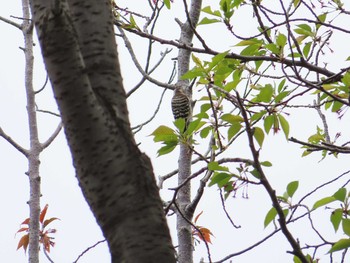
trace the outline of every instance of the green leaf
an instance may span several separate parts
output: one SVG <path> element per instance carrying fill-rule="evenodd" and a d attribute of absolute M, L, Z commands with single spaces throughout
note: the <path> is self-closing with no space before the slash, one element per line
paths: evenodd
<path fill-rule="evenodd" d="M 215 161 L 213 162 L 209 162 L 208 165 L 208 170 L 215 171 L 226 171 L 230 170 L 228 168 L 224 166 L 220 166 L 217 161 L 216 163 Z"/>
<path fill-rule="evenodd" d="M 212 130 L 212 127 L 210 126 L 208 126 L 204 128 L 200 131 L 200 137 L 202 138 L 206 138 L 211 130 Z"/>
<path fill-rule="evenodd" d="M 206 76 L 206 72 L 201 68 L 195 67 L 194 68 L 188 71 L 180 77 L 182 78 L 180 79 L 193 79 L 197 77 L 204 77 Z"/>
<path fill-rule="evenodd" d="M 262 166 L 268 167 L 272 167 L 272 163 L 268 161 L 264 161 L 260 163 Z"/>
<path fill-rule="evenodd" d="M 271 129 L 274 122 L 275 115 L 268 115 L 264 120 L 264 129 L 267 134 L 268 134 Z"/>
<path fill-rule="evenodd" d="M 320 22 L 324 23 L 326 19 L 327 15 L 327 13 L 324 13 L 320 15 L 319 14 L 318 18 Z M 316 28 L 317 30 L 323 25 L 320 24 L 316 24 Z"/>
<path fill-rule="evenodd" d="M 179 118 L 175 120 L 174 123 L 175 127 L 177 127 L 179 132 L 182 133 L 183 133 L 184 130 L 186 125 L 186 120 L 183 118 Z"/>
<path fill-rule="evenodd" d="M 287 140 L 289 136 L 289 124 L 285 118 L 284 119 L 283 115 L 279 114 L 280 115 L 277 115 L 283 131 L 286 137 Z"/>
<path fill-rule="evenodd" d="M 304 57 L 305 57 L 307 58 L 309 54 L 312 42 L 308 42 L 304 45 L 303 49 L 303 53 Z"/>
<path fill-rule="evenodd" d="M 297 7 L 300 2 L 300 0 L 293 0 L 293 3 L 294 7 Z M 295 261 L 295 263 L 296 263 L 296 262 Z"/>
<path fill-rule="evenodd" d="M 169 10 L 171 6 L 170 5 L 170 0 L 163 0 L 164 3 Z"/>
<path fill-rule="evenodd" d="M 340 188 L 337 192 L 333 194 L 333 196 L 335 199 L 340 201 L 343 202 L 345 201 L 346 194 L 347 192 L 346 188 Z"/>
<path fill-rule="evenodd" d="M 261 128 L 257 127 L 254 128 L 254 133 L 253 135 L 256 140 L 258 143 L 261 148 L 264 140 L 264 135 L 265 137 L 263 130 Z"/>
<path fill-rule="evenodd" d="M 249 40 L 243 40 L 236 44 L 235 46 L 249 46 L 257 44 L 260 44 L 261 46 L 262 42 L 263 41 L 256 39 L 251 39 Z"/>
<path fill-rule="evenodd" d="M 344 104 L 338 101 L 334 101 L 332 107 L 331 111 L 334 112 L 338 112 L 336 111 L 340 110 L 343 105 Z"/>
<path fill-rule="evenodd" d="M 330 220 L 331 222 L 335 231 L 336 233 L 338 229 L 341 221 L 342 221 L 342 218 L 343 210 L 340 208 L 335 210 L 331 213 Z"/>
<path fill-rule="evenodd" d="M 222 187 L 226 185 L 232 177 L 230 174 L 224 173 L 215 173 L 212 177 L 210 183 L 207 185 L 211 186 L 216 184 L 220 187 Z"/>
<path fill-rule="evenodd" d="M 345 249 L 350 247 L 350 239 L 341 239 L 335 243 L 329 251 L 328 253 L 330 253 L 341 250 Z"/>
<path fill-rule="evenodd" d="M 350 85 L 350 73 L 348 72 L 346 72 L 342 78 L 341 80 L 344 85 L 349 87 Z"/>
<path fill-rule="evenodd" d="M 232 123 L 228 130 L 228 140 L 230 140 L 241 130 L 242 126 L 240 123 L 236 122 L 234 123 Z"/>
<path fill-rule="evenodd" d="M 252 122 L 255 121 L 259 120 L 268 112 L 265 110 L 258 112 L 252 115 L 250 119 Z"/>
<path fill-rule="evenodd" d="M 268 212 L 265 217 L 264 224 L 265 229 L 275 218 L 277 216 L 277 212 L 275 208 L 273 206 Z"/>
<path fill-rule="evenodd" d="M 281 49 L 274 43 L 268 43 L 270 44 L 266 44 L 265 47 L 267 49 L 273 53 L 279 55 L 281 53 Z"/>
<path fill-rule="evenodd" d="M 281 92 L 282 90 L 283 88 L 284 90 L 286 79 L 284 79 L 279 83 L 278 88 L 278 92 Z"/>
<path fill-rule="evenodd" d="M 202 11 L 202 12 L 212 15 L 216 16 L 221 18 L 221 14 L 220 11 L 217 10 L 213 11 L 212 10 L 210 6 L 207 6 L 203 8 Z"/>
<path fill-rule="evenodd" d="M 270 102 L 274 91 L 272 85 L 268 84 L 261 89 L 259 94 L 257 95 L 257 99 L 262 102 L 266 102 L 266 103 Z"/>
<path fill-rule="evenodd" d="M 170 143 L 166 143 L 166 145 L 162 147 L 157 151 L 158 155 L 158 157 L 162 155 L 163 155 L 167 154 L 171 152 L 176 148 L 177 144 L 178 143 L 173 142 L 175 143 L 168 142 Z"/>
<path fill-rule="evenodd" d="M 350 219 L 344 218 L 342 220 L 342 226 L 344 233 L 348 236 L 350 236 Z"/>
<path fill-rule="evenodd" d="M 221 118 L 223 120 L 227 122 L 232 124 L 235 123 L 239 122 L 243 122 L 244 120 L 241 116 L 227 113 L 227 114 L 222 115 Z"/>
<path fill-rule="evenodd" d="M 161 141 L 168 142 L 172 141 L 177 143 L 178 139 L 178 138 L 174 130 L 169 127 L 162 125 L 163 126 L 159 126 L 151 135 L 155 136 L 154 137 L 154 142 L 159 142 Z"/>
<path fill-rule="evenodd" d="M 299 28 L 293 30 L 295 31 L 295 32 L 301 35 L 313 37 L 315 36 L 315 35 L 314 31 L 313 33 L 311 27 L 307 24 L 301 24 L 296 26 Z"/>
<path fill-rule="evenodd" d="M 197 119 L 189 123 L 188 127 L 186 131 L 186 134 L 192 134 L 197 131 L 204 125 L 207 123 L 203 121 L 200 120 L 202 119 Z"/>
<path fill-rule="evenodd" d="M 337 200 L 332 196 L 328 197 L 326 197 L 319 200 L 315 202 L 315 204 L 313 206 L 312 210 L 314 210 L 320 207 L 328 204 Z"/>
<path fill-rule="evenodd" d="M 279 33 L 276 39 L 276 42 L 279 46 L 283 48 L 285 46 L 287 42 L 287 37 L 283 34 Z"/>
<path fill-rule="evenodd" d="M 220 53 L 216 55 L 212 58 L 212 60 L 209 64 L 209 70 L 210 70 L 217 65 L 223 60 L 224 60 L 227 55 L 229 52 L 230 51 L 225 51 L 227 52 Z M 233 69 L 229 69 L 229 72 L 233 71 L 231 70 Z M 217 72 L 216 72 L 217 74 L 219 73 Z"/>
<path fill-rule="evenodd" d="M 298 258 L 300 257 L 294 256 L 293 258 L 293 262 L 296 263 L 302 263 L 302 261 Z M 300 1 L 301 0 L 299 0 L 299 1 Z M 294 2 L 295 2 L 295 1 L 294 0 Z"/>
<path fill-rule="evenodd" d="M 201 60 L 192 53 L 192 56 L 191 54 L 193 62 L 195 63 L 197 67 L 203 68 L 203 65 Z"/>
<path fill-rule="evenodd" d="M 261 179 L 261 176 L 259 172 L 255 169 L 249 172 L 256 178 L 259 179 Z"/>
<path fill-rule="evenodd" d="M 274 100 L 275 100 L 276 104 L 277 103 L 281 102 L 284 98 L 290 94 L 290 91 L 284 91 L 282 92 L 281 92 L 276 96 Z"/>
<path fill-rule="evenodd" d="M 197 24 L 199 25 L 203 25 L 216 23 L 221 22 L 221 20 L 212 18 L 212 19 L 205 17 Z"/>
<path fill-rule="evenodd" d="M 287 193 L 289 197 L 293 197 L 294 194 L 298 188 L 299 184 L 299 182 L 297 181 L 292 181 L 294 182 L 290 182 L 287 186 Z"/>

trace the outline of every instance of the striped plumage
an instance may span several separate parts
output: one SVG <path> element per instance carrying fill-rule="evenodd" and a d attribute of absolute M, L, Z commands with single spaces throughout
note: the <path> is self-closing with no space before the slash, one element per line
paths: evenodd
<path fill-rule="evenodd" d="M 175 92 L 174 90 L 174 95 L 171 102 L 172 110 L 175 119 L 182 118 L 184 118 L 187 122 L 187 118 L 190 116 L 191 110 L 190 100 L 181 87 L 176 87 Z"/>

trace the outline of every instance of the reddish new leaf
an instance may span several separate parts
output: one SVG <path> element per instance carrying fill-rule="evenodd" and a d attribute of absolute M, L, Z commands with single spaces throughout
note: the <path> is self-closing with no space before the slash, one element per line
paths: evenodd
<path fill-rule="evenodd" d="M 46 204 L 42 211 L 41 211 L 39 219 L 40 223 L 43 223 L 48 207 L 48 204 Z"/>
<path fill-rule="evenodd" d="M 28 218 L 24 220 L 21 224 L 22 225 L 27 224 L 25 225 L 29 225 L 30 219 Z"/>
<path fill-rule="evenodd" d="M 22 237 L 19 242 L 17 248 L 17 250 L 21 248 L 22 246 L 25 252 L 26 252 L 29 242 L 29 234 L 27 234 L 23 236 Z"/>
<path fill-rule="evenodd" d="M 195 217 L 194 222 L 195 223 L 196 223 L 199 217 L 202 215 L 203 211 L 202 211 Z"/>
<path fill-rule="evenodd" d="M 24 228 L 20 228 L 16 233 L 23 232 L 23 231 L 27 231 L 30 229 L 27 227 L 22 227 Z"/>
<path fill-rule="evenodd" d="M 200 232 L 200 233 L 196 230 L 194 234 L 200 238 L 201 240 L 211 244 L 211 236 L 214 236 L 211 231 L 207 228 L 203 227 L 197 227 Z"/>
<path fill-rule="evenodd" d="M 55 217 L 54 217 L 49 219 L 48 219 L 43 222 L 43 228 L 44 228 L 53 221 L 58 220 L 60 219 Z"/>

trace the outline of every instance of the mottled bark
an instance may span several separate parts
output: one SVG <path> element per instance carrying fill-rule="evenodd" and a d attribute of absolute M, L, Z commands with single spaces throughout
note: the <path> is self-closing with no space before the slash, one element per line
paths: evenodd
<path fill-rule="evenodd" d="M 56 100 L 61 114 L 78 179 L 84 195 L 96 218 L 108 242 L 113 262 L 175 262 L 173 250 L 151 164 L 148 158 L 140 152 L 136 145 L 130 128 L 125 93 L 123 87 L 114 36 L 112 11 L 109 0 L 100 1 L 86 0 L 58 1 L 32 0 L 32 10 L 36 28 L 38 33 L 45 64 L 48 71 Z"/>
<path fill-rule="evenodd" d="M 189 180 L 184 186 L 179 189 L 178 193 L 177 202 L 182 213 L 177 213 L 177 226 L 178 248 L 178 263 L 189 263 L 193 262 L 193 257 L 192 230 L 191 225 L 187 222 L 192 220 L 194 211 L 187 209 L 191 203 L 191 184 Z M 191 46 L 194 33 L 194 29 L 198 23 L 202 2 L 201 0 L 192 0 L 186 23 L 181 25 L 181 33 L 179 42 L 188 46 Z M 191 164 L 192 152 L 187 144 L 180 144 L 180 154 L 178 162 L 178 185 L 182 185 L 191 174 Z M 188 82 L 181 80 L 181 76 L 189 70 L 190 58 L 191 51 L 186 49 L 179 49 L 178 58 L 178 69 L 179 83 L 188 87 Z M 188 96 L 192 99 L 192 90 L 188 89 L 186 91 Z"/>
<path fill-rule="evenodd" d="M 26 156 L 28 160 L 28 169 L 27 173 L 29 180 L 29 188 L 30 194 L 28 203 L 29 205 L 29 216 L 30 220 L 29 235 L 29 244 L 28 255 L 30 263 L 39 263 L 39 236 L 40 228 L 39 224 L 41 187 L 40 182 L 40 176 L 39 172 L 40 162 L 39 158 L 42 148 L 39 141 L 37 121 L 36 111 L 35 94 L 33 86 L 33 67 L 34 63 L 33 48 L 33 25 L 30 17 L 29 0 L 22 0 L 22 10 L 23 16 L 22 31 L 24 39 L 24 48 L 23 48 L 25 59 L 25 86 L 27 102 L 26 106 L 28 119 L 29 131 L 30 146 L 26 153 Z"/>

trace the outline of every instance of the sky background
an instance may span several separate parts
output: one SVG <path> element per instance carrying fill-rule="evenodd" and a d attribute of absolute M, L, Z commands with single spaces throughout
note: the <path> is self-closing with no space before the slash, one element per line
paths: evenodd
<path fill-rule="evenodd" d="M 93 216 L 82 195 L 76 179 L 70 154 L 62 132 L 52 145 L 41 155 L 42 205 L 49 204 L 48 217 L 57 217 L 61 219 L 50 225 L 58 230 L 55 239 L 56 245 L 49 254 L 56 263 L 73 262 L 82 251 L 103 238 Z M 204 211 L 197 224 L 210 228 L 214 235 L 210 249 L 213 261 L 218 260 L 231 253 L 237 252 L 261 239 L 273 230 L 272 224 L 264 231 L 263 220 L 271 205 L 266 193 L 258 187 L 250 186 L 248 190 L 249 199 L 242 198 L 239 191 L 236 198 L 230 197 L 226 203 L 226 207 L 235 223 L 242 228 L 236 229 L 231 226 L 220 205 L 219 193 L 216 187 L 208 188 L 195 214 Z M 269 160 L 274 165 L 266 170 L 271 183 L 279 194 L 283 194 L 288 183 L 299 179 L 300 186 L 293 200 L 297 200 L 320 184 L 349 170 L 348 156 L 341 156 L 337 159 L 328 156 L 322 163 L 320 154 L 314 154 L 305 158 L 300 158 L 302 151 L 297 145 L 286 142 L 283 133 L 266 137 L 265 146 L 261 153 L 262 160 Z M 25 173 L 27 169 L 27 160 L 4 140 L 0 138 L 0 202 L 1 206 L 0 229 L 0 262 L 26 262 L 27 258 L 22 250 L 15 251 L 21 235 L 14 236 L 22 221 L 29 216 L 27 202 L 29 198 L 28 179 Z M 0 32 L 3 37 L 0 46 L 0 127 L 23 147 L 28 147 L 28 127 L 26 115 L 26 101 L 24 87 L 24 56 L 19 47 L 23 47 L 23 37 L 19 30 L 0 21 Z M 166 174 L 176 168 L 178 154 L 177 150 L 166 156 L 157 157 L 157 149 L 161 146 L 154 143 L 149 135 L 158 125 L 172 126 L 172 115 L 170 109 L 170 100 L 173 92 L 167 91 L 159 112 L 152 125 L 146 127 L 136 135 L 136 140 L 141 143 L 140 148 L 151 157 L 156 177 Z M 144 87 L 128 99 L 131 123 L 134 127 L 152 116 L 163 89 L 147 82 Z M 256 249 L 232 260 L 241 263 L 255 262 L 258 256 L 260 262 L 291 262 L 291 256 L 285 253 L 290 249 L 284 237 L 278 234 Z M 316 125 L 322 125 L 316 111 L 297 110 L 290 111 L 288 119 L 291 125 L 290 135 L 303 140 L 316 131 Z M 181 0 L 176 2 L 170 11 L 165 11 L 159 24 L 158 35 L 170 39 L 178 39 L 179 29 L 174 21 L 175 16 L 183 20 Z M 348 57 L 347 48 L 350 44 L 350 39 L 339 34 L 331 46 L 334 52 L 326 54 L 327 60 L 331 65 L 330 69 L 335 71 L 349 64 L 343 61 Z M 121 40 L 117 38 L 119 49 L 125 88 L 129 90 L 141 79 Z M 199 32 L 205 36 L 210 46 L 222 51 L 236 43 L 236 39 L 226 39 L 224 29 L 211 26 L 199 28 Z M 38 112 L 38 118 L 40 137 L 43 142 L 54 131 L 59 122 L 58 118 Z M 79 262 L 111 262 L 106 244 L 101 244 L 87 253 Z M 338 131 L 342 131 L 342 140 L 346 140 L 349 129 L 349 112 L 340 120 L 334 115 L 327 115 L 332 132 L 331 137 Z M 39 46 L 35 45 L 35 90 L 40 89 L 45 81 L 46 75 L 41 59 Z M 37 108 L 58 112 L 49 86 L 37 96 Z M 21 17 L 21 1 L 7 1 L 0 5 L 0 16 L 10 19 L 11 15 Z M 164 62 L 163 66 L 154 73 L 154 77 L 162 81 L 167 82 L 173 66 L 172 58 L 176 57 L 178 51 L 174 49 Z M 290 226 L 294 235 L 303 239 L 305 235 L 312 243 L 316 235 L 310 233 L 308 224 L 304 220 Z M 233 23 L 241 34 L 248 32 L 253 28 L 253 24 L 240 22 L 253 18 L 250 12 L 235 16 Z M 313 216 L 319 219 L 317 225 L 328 231 L 327 236 L 330 240 L 336 240 L 325 212 L 322 209 Z M 251 158 L 245 139 L 241 139 L 237 144 L 228 151 L 228 155 Z M 144 40 L 131 36 L 135 52 L 143 65 L 145 57 Z M 164 183 L 164 190 L 160 191 L 165 200 L 171 198 L 171 191 L 165 190 L 174 186 L 175 177 Z M 306 202 L 311 206 L 316 199 L 333 193 L 336 189 L 328 187 Z M 207 259 L 204 243 L 195 247 L 195 262 L 199 262 L 201 256 Z M 117 1 L 122 6 L 129 5 L 130 9 L 144 10 L 140 1 Z M 155 44 L 153 64 L 159 59 L 161 53 L 167 47 Z M 170 232 L 175 238 L 174 217 L 169 217 Z M 200 97 L 202 91 L 194 89 L 194 98 Z M 329 262 L 328 258 L 325 254 L 319 262 Z M 41 253 L 41 263 L 47 261 Z M 202 166 L 195 166 L 192 171 L 196 171 Z M 193 184 L 194 193 L 198 182 Z M 204 1 L 204 5 L 212 1 Z M 349 179 L 348 175 L 343 181 Z"/>

